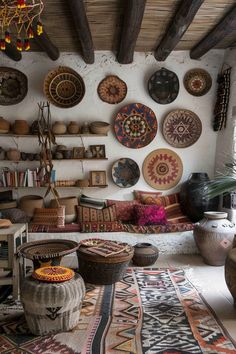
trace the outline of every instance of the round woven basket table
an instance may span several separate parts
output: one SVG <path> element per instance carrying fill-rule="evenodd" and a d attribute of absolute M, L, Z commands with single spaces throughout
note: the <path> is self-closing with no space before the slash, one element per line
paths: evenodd
<path fill-rule="evenodd" d="M 96 254 L 90 253 L 90 247 L 86 247 L 82 245 L 78 248 L 77 253 L 79 265 L 79 272 L 85 282 L 101 285 L 112 284 L 120 280 L 123 276 L 129 263 L 133 256 L 134 250 L 132 246 L 127 244 L 123 244 L 127 246 L 126 250 L 118 254 L 114 254 L 106 257 Z"/>
<path fill-rule="evenodd" d="M 50 283 L 37 280 L 29 276 L 24 279 L 21 286 L 21 301 L 23 305 L 26 321 L 31 332 L 36 335 L 45 335 L 53 333 L 69 331 L 79 323 L 80 311 L 82 305 L 82 301 L 85 295 L 85 287 L 84 282 L 80 275 L 76 273 L 74 277 L 70 280 L 62 282 L 54 282 Z"/>
<path fill-rule="evenodd" d="M 17 249 L 19 255 L 25 258 L 32 260 L 34 265 L 34 269 L 40 268 L 40 267 L 49 265 L 54 266 L 59 266 L 62 257 L 68 254 L 75 252 L 79 246 L 77 242 L 69 240 L 61 239 L 55 239 L 51 240 L 34 241 L 25 243 Z"/>

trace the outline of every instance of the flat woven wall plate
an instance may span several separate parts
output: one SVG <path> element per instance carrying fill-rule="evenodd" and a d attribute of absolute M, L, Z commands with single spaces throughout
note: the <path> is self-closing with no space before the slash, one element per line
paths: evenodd
<path fill-rule="evenodd" d="M 114 127 L 115 133 L 117 138 L 120 143 L 127 147 L 136 149 L 141 148 L 149 144 L 154 138 L 156 134 L 157 130 L 157 122 L 155 114 L 150 108 L 140 103 L 134 103 L 125 106 L 120 110 L 115 119 Z"/>
<path fill-rule="evenodd" d="M 114 163 L 112 167 L 112 176 L 114 183 L 118 186 L 122 188 L 128 188 L 134 186 L 138 181 L 140 177 L 140 170 L 138 164 L 133 160 L 129 158 L 121 158 Z"/>
<path fill-rule="evenodd" d="M 179 148 L 184 148 L 193 145 L 199 138 L 201 134 L 202 130 L 202 125 L 201 121 L 197 115 L 193 112 L 189 110 L 174 110 L 169 113 L 165 118 L 163 124 L 162 130 L 164 138 L 168 143 L 174 147 Z"/>
<path fill-rule="evenodd" d="M 126 83 L 117 76 L 113 75 L 110 75 L 101 81 L 99 85 L 97 90 L 99 96 L 101 100 L 110 104 L 116 104 L 122 101 L 123 101 L 126 96 L 127 92 L 127 87 Z"/>
<path fill-rule="evenodd" d="M 179 91 L 179 80 L 176 74 L 168 69 L 162 68 L 161 69 L 155 72 L 150 78 L 148 82 L 148 90 L 150 95 L 155 102 L 162 104 L 168 104 L 175 100 L 178 95 Z"/>
<path fill-rule="evenodd" d="M 25 97 L 27 93 L 28 89 L 28 80 L 26 75 L 20 71 L 13 68 L 5 67 L 0 67 L 0 105 L 13 105 L 18 103 L 22 101 Z"/>
<path fill-rule="evenodd" d="M 182 162 L 180 158 L 174 151 L 167 149 L 157 149 L 150 153 L 145 159 L 143 165 L 143 174 L 146 181 L 150 186 L 156 189 L 162 190 L 166 190 L 174 187 L 178 183 L 181 178 L 183 171 L 183 166 Z"/>
<path fill-rule="evenodd" d="M 44 81 L 44 92 L 48 100 L 53 104 L 58 107 L 64 108 L 68 108 L 72 107 L 76 105 L 83 99 L 85 92 L 85 87 L 84 82 L 81 76 L 77 72 L 70 68 L 65 66 L 61 66 L 53 70 L 48 73 Z"/>
<path fill-rule="evenodd" d="M 186 89 L 191 95 L 198 96 L 202 96 L 206 94 L 210 89 L 212 85 L 212 80 L 210 75 L 207 71 L 203 69 L 196 68 L 190 70 L 185 74 L 184 79 L 184 85 Z"/>

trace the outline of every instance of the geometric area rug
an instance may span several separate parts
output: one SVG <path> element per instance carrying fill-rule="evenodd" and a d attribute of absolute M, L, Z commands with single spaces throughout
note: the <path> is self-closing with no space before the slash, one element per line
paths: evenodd
<path fill-rule="evenodd" d="M 175 354 L 206 353 L 215 354 L 236 353 L 236 346 L 217 319 L 215 315 L 202 296 L 187 277 L 183 269 L 134 268 L 129 268 L 122 280 L 113 285 L 97 286 L 90 284 L 86 284 L 87 291 L 81 312 L 79 324 L 72 331 L 45 336 L 35 336 L 30 333 L 24 318 L 23 310 L 20 302 L 14 302 L 9 298 L 0 305 L 0 354 L 23 354 L 27 353 L 46 354 L 96 354 L 121 353 L 140 354 L 144 353 L 151 354 Z"/>

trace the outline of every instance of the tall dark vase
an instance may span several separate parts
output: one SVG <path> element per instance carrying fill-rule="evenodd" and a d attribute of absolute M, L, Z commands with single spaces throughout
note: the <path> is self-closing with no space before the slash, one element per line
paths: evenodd
<path fill-rule="evenodd" d="M 200 220 L 204 217 L 204 211 L 218 211 L 219 197 L 214 197 L 216 198 L 209 199 L 205 197 L 206 189 L 203 191 L 204 187 L 207 188 L 206 183 L 209 179 L 207 173 L 192 173 L 187 181 L 183 183 L 180 192 L 180 200 L 181 208 L 185 214 L 189 217 L 191 221 L 196 222 Z M 201 186 L 203 188 L 197 188 Z"/>

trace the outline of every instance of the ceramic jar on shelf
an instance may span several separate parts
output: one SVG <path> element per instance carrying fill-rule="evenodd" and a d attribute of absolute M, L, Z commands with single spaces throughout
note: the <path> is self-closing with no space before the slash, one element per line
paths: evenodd
<path fill-rule="evenodd" d="M 77 121 L 70 121 L 70 122 L 67 127 L 67 132 L 70 134 L 78 134 L 79 132 L 79 125 L 75 122 Z"/>
<path fill-rule="evenodd" d="M 15 121 L 12 126 L 13 133 L 19 135 L 25 135 L 29 134 L 30 128 L 26 120 L 15 120 Z"/>
<path fill-rule="evenodd" d="M 0 134 L 5 134 L 9 132 L 10 128 L 10 123 L 2 117 L 0 117 Z"/>
<path fill-rule="evenodd" d="M 204 218 L 200 222 L 195 225 L 193 233 L 195 241 L 200 253 L 202 256 L 205 263 L 211 265 L 216 266 L 220 266 L 225 264 L 225 260 L 228 253 L 232 247 L 234 236 L 236 229 L 234 225 L 227 218 L 227 213 L 223 212 L 211 211 L 213 212 L 204 212 Z"/>
<path fill-rule="evenodd" d="M 19 161 L 21 158 L 21 153 L 18 149 L 14 148 L 9 149 L 6 153 L 7 159 L 11 161 Z"/>
<path fill-rule="evenodd" d="M 66 124 L 64 122 L 56 121 L 52 126 L 52 132 L 56 135 L 65 134 L 67 130 Z"/>

